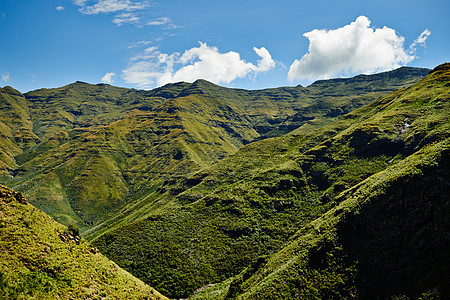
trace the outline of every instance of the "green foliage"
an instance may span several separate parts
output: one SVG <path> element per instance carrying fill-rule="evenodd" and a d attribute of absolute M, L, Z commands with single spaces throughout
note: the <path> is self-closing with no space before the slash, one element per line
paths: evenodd
<path fill-rule="evenodd" d="M 72 224 L 69 224 L 67 230 L 69 234 L 75 237 L 79 237 L 80 235 L 80 233 L 79 228 Z"/>
<path fill-rule="evenodd" d="M 160 278 L 147 277 L 148 282 L 160 290 L 166 290 L 174 297 L 185 297 L 208 283 L 216 283 L 224 277 L 236 276 L 229 286 L 229 292 L 217 290 L 217 294 L 244 299 L 329 298 L 356 297 L 359 292 L 359 265 L 336 238 L 336 224 L 347 209 L 335 210 L 345 200 L 345 195 L 374 176 L 378 180 L 376 185 L 367 185 L 359 190 L 361 201 L 387 192 L 396 181 L 383 175 L 386 169 L 394 168 L 421 149 L 448 137 L 448 101 L 436 100 L 448 98 L 448 87 L 444 84 L 433 86 L 437 79 L 444 75 L 433 73 L 417 84 L 381 98 L 307 135 L 289 135 L 248 144 L 232 155 L 209 167 L 194 174 L 167 181 L 159 189 L 168 201 L 176 201 L 181 208 L 160 210 L 157 214 L 117 228 L 95 239 L 94 244 L 129 271 L 143 278 L 142 272 L 162 274 Z M 315 249 L 326 236 L 334 246 L 323 252 L 325 259 L 323 265 L 308 264 L 310 249 Z M 423 168 L 408 164 L 395 176 L 411 176 Z M 281 251 L 263 266 L 256 268 L 251 264 L 260 256 L 269 255 Z M 431 139 L 429 134 L 429 120 L 433 120 L 435 133 Z M 187 274 L 191 281 L 178 284 L 181 274 Z M 268 273 L 267 264 L 277 266 Z M 294 250 L 288 247 L 294 243 L 298 245 Z M 215 285 L 225 288 L 229 285 Z M 348 209 L 358 211 L 358 207 Z M 280 259 L 285 263 L 275 263 Z"/>
<path fill-rule="evenodd" d="M 46 274 L 41 272 L 32 272 L 25 276 L 22 281 L 17 282 L 9 278 L 7 274 L 0 272 L 0 296 L 5 299 L 18 299 L 24 295 L 33 296 L 43 294 L 48 294 L 52 292 L 55 288 L 55 281 L 50 277 Z"/>
<path fill-rule="evenodd" d="M 404 68 L 387 73 L 348 79 L 318 82 L 306 88 L 300 86 L 254 91 L 227 89 L 202 80 L 191 83 L 172 84 L 150 91 L 124 89 L 103 84 L 93 85 L 79 82 L 55 89 L 40 89 L 23 95 L 11 88 L 5 88 L 1 94 L 6 103 L 0 114 L 0 131 L 3 123 L 8 139 L 0 142 L 0 147 L 4 147 L 4 155 L 0 155 L 0 168 L 4 173 L 3 183 L 26 194 L 32 203 L 64 224 L 76 224 L 84 232 L 101 233 L 109 227 L 144 218 L 150 213 L 179 205 L 154 194 L 154 189 L 164 182 L 209 166 L 213 163 L 232 154 L 250 141 L 282 134 L 303 125 L 313 128 L 320 127 L 346 112 L 369 102 L 379 96 L 400 86 L 409 84 L 425 75 L 426 69 Z M 308 118 L 289 119 L 302 111 L 307 111 Z M 123 212 L 133 211 L 133 216 L 123 216 Z M 18 116 L 12 121 L 10 115 Z"/>
<path fill-rule="evenodd" d="M 406 178 L 420 178 L 427 167 L 439 164 L 443 145 L 438 143 L 447 138 L 449 130 L 448 67 L 436 70 L 413 86 L 385 95 L 390 91 L 411 84 L 424 75 L 425 70 L 406 68 L 376 75 L 318 82 L 306 88 L 292 87 L 254 91 L 226 89 L 201 80 L 192 84 L 182 83 L 169 85 L 152 91 L 135 91 L 100 85 L 94 86 L 78 82 L 58 89 L 33 91 L 24 95 L 34 124 L 33 131 L 41 141 L 17 156 L 18 167 L 7 183 L 30 195 L 34 204 L 61 221 L 79 226 L 86 236 L 105 254 L 127 270 L 171 297 L 184 298 L 196 292 L 195 297 L 254 299 L 318 298 L 355 298 L 371 289 L 361 284 L 363 271 L 370 266 L 370 256 L 348 250 L 353 240 L 338 230 L 352 224 L 352 216 L 360 214 L 368 219 L 374 213 L 364 205 L 396 191 L 390 188 Z M 380 240 L 387 253 L 394 254 L 390 240 Z M 433 289 L 427 280 L 414 295 Z M 390 289 L 384 297 L 406 294 L 402 290 Z M 358 235 L 364 241 L 365 232 Z M 379 220 L 393 221 L 386 217 Z"/>
<path fill-rule="evenodd" d="M 0 228 L 0 280 L 0 299 L 78 299 L 103 297 L 107 295 L 115 299 L 166 299 L 153 289 L 120 268 L 101 254 L 85 240 L 66 238 L 67 230 L 73 236 L 79 235 L 78 229 L 73 226 L 66 227 L 56 222 L 39 210 L 24 202 L 20 195 L 0 185 L 0 215 L 5 225 Z"/>

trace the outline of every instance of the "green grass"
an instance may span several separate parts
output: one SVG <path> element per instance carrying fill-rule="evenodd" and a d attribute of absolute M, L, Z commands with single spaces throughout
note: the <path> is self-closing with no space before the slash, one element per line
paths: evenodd
<path fill-rule="evenodd" d="M 173 297 L 187 297 L 200 287 L 213 283 L 224 288 L 230 285 L 220 281 L 236 276 L 231 286 L 229 296 L 239 296 L 245 289 L 235 282 L 241 280 L 243 284 L 269 257 L 284 247 L 296 232 L 334 207 L 339 194 L 407 157 L 427 145 L 445 138 L 448 131 L 448 89 L 441 73 L 436 72 L 412 87 L 395 92 L 375 101 L 371 101 L 397 88 L 412 84 L 428 72 L 422 69 L 402 68 L 395 71 L 369 76 L 318 82 L 308 87 L 291 87 L 254 91 L 223 88 L 201 80 L 191 84 L 172 84 L 149 92 L 117 88 L 106 85 L 91 85 L 78 82 L 61 88 L 33 91 L 25 95 L 34 132 L 40 139 L 36 145 L 19 150 L 14 155 L 19 165 L 6 183 L 29 196 L 31 202 L 61 222 L 78 224 L 85 235 L 120 265 L 163 293 Z M 354 265 L 349 265 L 345 255 L 338 249 L 332 254 L 341 259 L 325 266 L 331 279 L 329 289 L 352 289 L 352 283 L 338 288 L 339 282 L 352 280 Z M 323 276 L 312 271 L 296 280 L 308 288 L 308 277 L 320 282 Z M 405 132 L 398 132 L 406 122 L 410 125 Z M 216 297 L 229 293 L 221 290 Z M 308 293 L 316 295 L 311 288 Z"/>
<path fill-rule="evenodd" d="M 410 88 L 402 89 L 379 99 L 305 136 L 292 134 L 248 144 L 232 155 L 209 167 L 194 174 L 167 181 L 159 189 L 165 200 L 178 203 L 179 207 L 163 210 L 129 224 L 119 222 L 114 224 L 99 237 L 93 232 L 94 244 L 123 267 L 170 296 L 185 297 L 193 293 L 195 289 L 243 273 L 243 284 L 254 271 L 245 271 L 246 267 L 258 263 L 258 258 L 270 255 L 286 246 L 297 231 L 325 214 L 340 202 L 341 193 L 351 189 L 375 174 L 381 174 L 423 148 L 448 137 L 448 90 L 446 78 L 448 71 L 433 73 Z M 277 298 L 301 297 L 347 297 L 356 291 L 356 266 L 331 238 L 323 247 L 338 259 L 324 264 L 325 273 L 318 272 L 313 268 L 297 278 L 283 279 L 277 288 L 281 294 L 259 294 L 255 297 Z M 311 246 L 321 253 L 320 239 L 312 237 L 304 240 L 305 248 L 296 249 L 307 256 Z M 318 231 L 333 235 L 333 222 L 316 227 Z M 229 296 L 239 296 L 244 288 L 231 284 Z M 403 133 L 398 130 L 407 121 L 409 125 Z M 292 285 L 292 292 L 279 290 Z M 294 289 L 298 285 L 304 286 L 305 290 Z M 390 180 L 380 184 L 391 185 Z M 433 119 L 433 128 L 428 124 Z M 322 280 L 324 285 L 316 287 Z M 334 290 L 336 294 L 325 294 Z"/>
<path fill-rule="evenodd" d="M 120 224 L 139 219 L 166 209 L 180 206 L 178 202 L 169 201 L 163 193 L 155 193 L 155 188 L 164 182 L 208 167 L 215 162 L 229 156 L 249 142 L 263 138 L 287 132 L 278 128 L 288 121 L 290 128 L 307 125 L 312 129 L 325 125 L 347 111 L 360 106 L 397 87 L 410 84 L 425 75 L 426 69 L 402 68 L 395 71 L 369 76 L 319 82 L 305 88 L 300 86 L 252 91 L 224 88 L 202 80 L 190 84 L 184 83 L 172 84 L 150 91 L 126 89 L 103 84 L 94 85 L 78 82 L 57 89 L 42 89 L 23 94 L 10 88 L 4 88 L 1 94 L 3 106 L 0 115 L 0 128 L 5 134 L 0 136 L 1 182 L 25 194 L 32 203 L 64 224 L 75 223 L 92 237 Z M 308 111 L 309 123 L 289 119 L 302 110 Z M 132 208 L 132 216 L 124 215 Z"/>
<path fill-rule="evenodd" d="M 0 185 L 0 250 L 0 299 L 82 299 L 86 298 L 97 299 L 166 299 L 153 289 L 120 268 L 114 263 L 99 253 L 97 249 L 80 237 L 78 229 L 72 226 L 66 227 L 56 222 L 48 216 L 28 203 L 20 194 Z"/>
<path fill-rule="evenodd" d="M 10 177 L 10 170 L 17 167 L 14 157 L 19 154 L 25 149 L 35 145 L 39 140 L 32 130 L 32 123 L 29 117 L 27 103 L 25 97 L 19 92 L 10 87 L 0 88 L 0 144 L 0 177 Z"/>
<path fill-rule="evenodd" d="M 310 150 L 304 159 L 311 161 L 321 157 L 336 163 L 340 151 L 330 151 L 334 142 L 346 142 L 351 131 L 366 126 L 360 121 L 366 111 L 378 111 L 363 118 L 372 123 L 377 119 L 379 128 L 386 122 L 386 115 L 397 116 L 400 111 L 416 117 L 411 126 L 418 128 L 404 138 L 410 142 L 404 143 L 398 154 L 387 161 L 387 168 L 373 175 L 332 198 L 335 206 L 320 217 L 301 228 L 280 251 L 269 257 L 256 258 L 239 274 L 234 277 L 232 283 L 226 282 L 208 287 L 204 294 L 195 295 L 196 299 L 209 299 L 210 295 L 218 295 L 212 299 L 313 299 L 356 298 L 431 299 L 447 298 L 450 292 L 448 288 L 448 259 L 446 255 L 450 249 L 447 240 L 441 238 L 449 225 L 446 215 L 449 209 L 448 196 L 449 145 L 448 132 L 448 85 L 450 74 L 448 65 L 435 69 L 431 75 L 410 89 L 399 91 L 353 113 L 331 126 L 346 128 L 332 140 Z M 358 146 L 370 151 L 371 140 L 379 138 L 369 130 L 370 139 L 364 134 Z M 328 166 L 316 166 L 314 170 L 332 174 L 333 164 L 327 162 Z M 434 121 L 432 140 L 427 132 L 430 128 L 422 125 L 430 119 Z M 354 161 L 346 167 L 353 172 L 364 167 Z M 359 120 L 354 129 L 341 125 L 351 119 Z M 317 133 L 330 132 L 330 128 L 325 128 Z M 384 106 L 384 111 L 379 111 L 378 106 Z"/>
<path fill-rule="evenodd" d="M 430 145 L 391 167 L 368 178 L 352 188 L 341 193 L 335 200 L 337 205 L 319 218 L 308 224 L 291 237 L 290 242 L 281 250 L 255 269 L 248 268 L 234 279 L 228 292 L 228 297 L 240 299 L 256 299 L 353 298 L 358 296 L 364 298 L 380 297 L 384 298 L 397 297 L 433 299 L 432 296 L 441 295 L 444 299 L 449 292 L 447 284 L 448 268 L 446 253 L 450 250 L 448 243 L 439 238 L 448 224 L 445 215 L 439 212 L 448 210 L 448 180 L 450 141 L 446 139 L 441 142 Z M 432 219 L 426 216 L 431 213 L 436 215 Z"/>

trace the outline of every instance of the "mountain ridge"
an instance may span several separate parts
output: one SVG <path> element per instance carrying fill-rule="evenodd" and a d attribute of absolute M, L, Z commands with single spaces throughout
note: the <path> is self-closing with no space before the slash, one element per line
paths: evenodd
<path fill-rule="evenodd" d="M 310 88 L 296 87 L 250 91 L 225 88 L 200 80 L 192 84 L 176 83 L 151 91 L 130 90 L 106 85 L 92 85 L 80 82 L 56 89 L 35 91 L 23 95 L 9 88 L 0 92 L 1 104 L 8 108 L 0 112 L 1 160 L 7 163 L 1 180 L 31 196 L 30 201 L 64 224 L 79 224 L 85 237 L 116 263 L 164 294 L 177 298 L 215 299 L 355 298 L 377 294 L 381 298 L 447 295 L 445 270 L 436 267 L 443 264 L 448 247 L 443 229 L 446 225 L 448 181 L 449 95 L 450 64 L 443 64 L 430 71 L 405 68 L 380 74 L 316 82 Z M 408 251 L 398 250 L 398 240 L 418 253 L 429 253 L 423 263 L 416 264 Z M 382 269 L 391 278 L 406 276 L 412 266 L 417 267 L 417 274 L 391 284 L 378 276 Z M 377 240 L 377 247 L 366 247 L 363 241 Z M 422 277 L 427 279 L 413 287 L 414 281 Z M 414 71 L 428 76 L 420 79 Z"/>
<path fill-rule="evenodd" d="M 237 271 L 254 266 L 263 266 L 266 257 L 282 248 L 297 231 L 325 214 L 339 204 L 339 195 L 377 174 L 383 174 L 387 168 L 393 168 L 421 149 L 445 140 L 449 136 L 448 87 L 449 65 L 440 72 L 434 72 L 410 87 L 400 89 L 351 112 L 334 122 L 307 134 L 291 134 L 255 142 L 242 147 L 238 152 L 197 173 L 163 184 L 166 198 L 172 198 L 182 206 L 129 222 L 133 217 L 133 212 L 112 230 L 100 231 L 100 236 L 88 234 L 99 248 L 116 261 L 123 262 L 123 267 L 156 286 L 160 290 L 175 297 L 186 297 L 196 289 L 209 283 L 220 281 L 223 276 L 234 279 L 222 295 L 231 298 L 241 295 L 246 300 L 246 289 L 239 289 L 241 280 Z M 244 283 L 252 273 L 247 272 L 242 279 Z M 175 261 L 177 268 L 170 267 L 170 261 Z M 266 294 L 265 298 L 269 299 L 278 294 Z M 320 298 L 327 298 L 326 294 L 314 294 Z M 131 238 L 138 230 L 140 236 Z M 302 299 L 293 292 L 292 297 Z M 290 298 L 288 293 L 283 298 Z M 158 252 L 162 248 L 166 251 Z"/>
<path fill-rule="evenodd" d="M 9 133 L 6 152 L 1 156 L 3 167 L 3 182 L 27 195 L 33 203 L 65 224 L 76 223 L 82 228 L 101 221 L 102 217 L 95 216 L 99 209 L 107 213 L 117 213 L 130 202 L 145 200 L 158 206 L 179 204 L 161 202 L 151 196 L 153 189 L 169 178 L 167 174 L 183 175 L 205 167 L 234 153 L 242 146 L 252 141 L 283 134 L 304 124 L 311 130 L 333 120 L 346 111 L 370 101 L 386 91 L 386 86 L 379 82 L 373 85 L 373 90 L 358 90 L 360 84 L 371 85 L 371 78 L 377 78 L 381 75 L 368 75 L 355 83 L 353 79 L 342 79 L 348 83 L 345 88 L 340 87 L 333 92 L 333 85 L 327 86 L 332 100 L 315 100 L 324 98 L 320 89 L 311 90 L 308 95 L 306 88 L 292 87 L 254 91 L 226 88 L 201 80 L 191 83 L 179 83 L 171 84 L 149 91 L 121 88 L 103 84 L 93 85 L 82 82 L 77 82 L 55 89 L 42 89 L 22 94 L 14 91 L 10 96 L 21 103 L 20 111 L 27 112 L 20 119 L 27 119 L 28 125 L 22 125 L 26 143 L 21 147 L 16 143 L 20 139 Z M 403 80 L 408 84 L 428 72 L 424 69 L 407 68 Z M 398 86 L 398 70 L 382 75 L 393 80 L 391 90 Z M 307 118 L 288 119 L 306 106 L 310 108 Z M 333 113 L 328 112 L 330 101 L 337 107 L 350 107 L 345 109 L 334 109 Z M 90 182 L 103 178 L 96 189 Z M 50 182 L 45 188 L 39 184 L 43 181 Z M 70 165 L 57 158 L 64 158 Z"/>

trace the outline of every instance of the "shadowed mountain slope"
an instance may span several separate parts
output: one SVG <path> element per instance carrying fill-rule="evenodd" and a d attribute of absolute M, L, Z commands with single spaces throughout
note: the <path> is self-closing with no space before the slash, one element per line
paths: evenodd
<path fill-rule="evenodd" d="M 428 167 L 439 166 L 435 171 L 444 172 L 446 167 L 447 140 L 449 136 L 449 92 L 450 64 L 444 64 L 434 70 L 426 77 L 410 87 L 397 90 L 341 117 L 335 122 L 308 134 L 291 134 L 248 144 L 232 155 L 209 167 L 194 174 L 165 181 L 156 192 L 166 201 L 178 204 L 178 208 L 162 210 L 145 218 L 142 209 L 132 209 L 110 220 L 107 226 L 87 235 L 95 238 L 93 242 L 109 257 L 138 277 L 173 297 L 185 297 L 206 284 L 220 281 L 231 276 L 237 276 L 202 293 L 206 298 L 215 293 L 219 299 L 236 297 L 257 299 L 262 298 L 354 297 L 370 294 L 370 287 L 364 287 L 363 279 L 372 262 L 366 261 L 360 272 L 338 252 L 329 265 L 322 261 L 322 253 L 334 254 L 333 249 L 342 245 L 334 240 L 317 245 L 318 254 L 312 253 L 312 269 L 297 283 L 295 275 L 303 271 L 301 263 L 289 268 L 289 262 L 302 259 L 318 239 L 309 240 L 310 229 L 327 237 L 337 230 L 333 222 L 323 218 L 334 213 L 353 191 L 359 190 L 358 210 L 375 191 L 385 192 L 388 200 L 398 183 L 392 176 L 408 179 L 409 174 L 414 177 L 412 185 L 398 186 L 404 192 L 420 180 L 421 170 L 428 172 Z M 277 260 L 278 253 L 298 237 L 304 241 L 288 255 L 281 256 L 285 261 L 279 264 L 273 263 L 272 273 L 267 273 L 264 266 L 269 259 Z M 401 283 L 392 283 L 399 288 L 387 288 L 389 296 L 408 294 Z M 434 288 L 424 284 L 410 291 L 413 296 Z M 386 234 L 385 249 L 392 249 L 391 241 L 395 239 L 396 234 Z M 422 225 L 413 225 L 400 239 L 405 239 Z M 448 185 L 445 181 L 431 196 L 447 191 Z M 447 206 L 445 199 L 437 198 L 436 211 Z M 345 229 L 346 244 L 357 243 Z M 446 220 L 439 217 L 436 224 L 442 232 Z M 375 237 L 381 241 L 386 227 L 382 227 Z M 390 215 L 380 216 L 381 222 L 392 222 Z M 447 248 L 445 242 L 437 241 L 439 251 Z M 382 213 L 381 209 L 366 209 L 369 215 L 373 212 Z M 446 176 L 440 175 L 429 182 L 438 182 Z M 430 271 L 434 279 L 442 273 Z M 413 216 L 406 212 L 404 223 Z M 424 199 L 424 204 L 433 201 L 432 197 Z M 415 279 L 428 271 L 422 269 Z M 322 228 L 311 224 L 327 224 Z M 261 275 L 255 273 L 260 269 L 265 272 Z M 284 277 L 274 277 L 280 271 Z M 417 208 L 424 206 L 420 199 Z M 360 232 L 363 239 L 368 232 Z M 367 225 L 369 234 L 373 225 Z M 275 292 L 289 287 L 288 291 Z M 408 192 L 405 197 L 413 197 Z M 356 257 L 361 253 L 351 253 Z M 413 238 L 412 243 L 419 242 Z M 410 260 L 407 253 L 405 259 Z"/>
<path fill-rule="evenodd" d="M 22 195 L 0 185 L 0 299 L 136 299 L 168 299 L 156 291 L 120 268 L 114 263 L 106 258 L 80 236 L 78 230 L 72 226 L 68 228 L 56 222 L 48 216 L 28 203 Z"/>
<path fill-rule="evenodd" d="M 402 161 L 372 176 L 335 198 L 337 205 L 319 218 L 300 229 L 280 251 L 271 256 L 256 259 L 226 287 L 213 287 L 193 299 L 199 299 L 209 294 L 221 295 L 215 299 L 367 299 L 448 299 L 450 292 L 448 285 L 449 273 L 448 254 L 450 250 L 448 213 L 450 208 L 448 195 L 450 191 L 449 172 L 449 138 L 441 142 L 429 145 Z"/>

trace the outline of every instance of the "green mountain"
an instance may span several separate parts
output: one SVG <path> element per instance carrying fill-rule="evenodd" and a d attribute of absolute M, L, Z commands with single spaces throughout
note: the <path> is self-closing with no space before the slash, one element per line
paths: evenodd
<path fill-rule="evenodd" d="M 172 297 L 186 297 L 198 288 L 233 277 L 200 293 L 198 297 L 254 299 L 327 298 L 361 298 L 418 297 L 423 293 L 448 295 L 448 240 L 445 231 L 448 226 L 448 180 L 449 96 L 450 64 L 444 64 L 410 87 L 397 90 L 343 116 L 336 121 L 307 134 L 301 128 L 283 136 L 252 143 L 243 147 L 236 153 L 197 173 L 166 181 L 158 190 L 169 201 L 179 205 L 139 219 L 132 210 L 115 219 L 111 229 L 92 241 L 102 252 L 135 275 Z"/>
<path fill-rule="evenodd" d="M 78 229 L 61 225 L 39 210 L 28 204 L 22 195 L 0 185 L 0 299 L 154 299 L 168 299 L 119 267 L 100 253 L 97 249 L 80 237 Z"/>
<path fill-rule="evenodd" d="M 178 177 L 203 169 L 232 154 L 251 141 L 284 134 L 297 128 L 312 130 L 332 121 L 343 114 L 399 87 L 411 84 L 426 75 L 427 69 L 402 68 L 392 71 L 374 75 L 318 82 L 308 87 L 289 87 L 256 91 L 223 88 L 201 79 L 191 84 L 185 83 L 170 84 L 150 91 L 119 88 L 104 84 L 94 85 L 79 82 L 55 89 L 42 89 L 23 94 L 7 86 L 0 91 L 2 109 L 0 113 L 1 145 L 0 168 L 1 182 L 25 194 L 33 204 L 64 224 L 76 224 L 91 237 L 97 236 L 118 222 L 130 222 L 167 209 L 180 206 L 179 202 L 168 201 L 162 186 L 165 182 L 176 181 Z"/>
<path fill-rule="evenodd" d="M 10 171 L 17 167 L 14 157 L 23 152 L 23 149 L 29 148 L 35 145 L 40 139 L 33 133 L 33 124 L 30 118 L 27 102 L 22 94 L 18 91 L 10 87 L 6 87 L 0 89 L 0 171 L 0 175 L 9 175 Z"/>
<path fill-rule="evenodd" d="M 31 203 L 62 223 L 79 225 L 83 235 L 109 258 L 131 273 L 169 297 L 218 299 L 355 298 L 419 297 L 422 293 L 448 295 L 445 285 L 447 273 L 444 253 L 448 253 L 448 241 L 445 234 L 448 189 L 447 162 L 448 129 L 449 63 L 430 71 L 425 69 L 402 68 L 389 72 L 316 82 L 312 85 L 252 91 L 224 88 L 205 81 L 170 84 L 150 92 L 77 82 L 57 89 L 43 89 L 23 94 L 8 87 L 1 89 L 0 134 L 1 181 L 29 197 Z M 373 238 L 377 246 L 368 246 Z"/>

